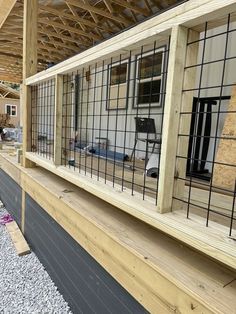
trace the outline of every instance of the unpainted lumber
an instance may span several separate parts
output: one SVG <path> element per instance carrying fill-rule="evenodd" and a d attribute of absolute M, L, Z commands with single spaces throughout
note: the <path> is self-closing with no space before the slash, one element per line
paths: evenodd
<path fill-rule="evenodd" d="M 30 253 L 30 249 L 25 239 L 16 222 L 14 221 L 11 222 L 6 224 L 6 228 L 11 238 L 17 253 L 20 256 L 25 255 Z"/>

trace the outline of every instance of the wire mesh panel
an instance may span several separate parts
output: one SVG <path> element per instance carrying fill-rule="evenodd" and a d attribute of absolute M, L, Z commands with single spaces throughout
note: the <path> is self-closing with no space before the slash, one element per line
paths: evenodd
<path fill-rule="evenodd" d="M 129 191 L 132 195 L 141 194 L 144 199 L 149 199 L 156 204 L 158 182 L 163 113 L 164 109 L 169 43 L 169 38 L 162 42 L 154 42 L 148 45 L 139 47 L 122 55 L 105 60 L 64 76 L 63 89 L 63 113 L 62 164 L 96 180 L 102 181 L 123 191 Z"/>
<path fill-rule="evenodd" d="M 47 159 L 53 159 L 54 155 L 54 122 L 55 100 L 55 80 L 51 80 L 49 81 L 43 82 L 31 87 L 32 121 L 32 143 L 31 150 L 41 156 Z"/>
<path fill-rule="evenodd" d="M 205 23 L 204 26 L 200 26 L 201 32 L 198 40 L 188 40 L 188 49 L 198 49 L 197 61 L 193 61 L 186 65 L 185 72 L 195 71 L 196 75 L 195 85 L 191 88 L 184 88 L 183 97 L 190 97 L 191 104 L 181 111 L 181 117 L 189 127 L 185 132 L 180 130 L 179 137 L 180 141 L 187 143 L 187 149 L 184 154 L 178 154 L 177 161 L 185 162 L 185 172 L 176 178 L 183 181 L 185 185 L 184 195 L 178 195 L 174 197 L 185 204 L 188 219 L 193 214 L 198 214 L 205 218 L 206 227 L 213 221 L 226 226 L 226 232 L 232 237 L 235 219 L 234 210 L 235 205 L 236 155 L 236 53 L 235 41 L 236 37 L 236 24 L 230 15 L 221 20 L 221 26 L 214 27 L 214 22 Z"/>

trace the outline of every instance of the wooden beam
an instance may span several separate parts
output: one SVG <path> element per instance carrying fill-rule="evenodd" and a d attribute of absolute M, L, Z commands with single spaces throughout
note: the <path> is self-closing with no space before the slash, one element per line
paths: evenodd
<path fill-rule="evenodd" d="M 37 43 L 38 11 L 38 0 L 24 0 L 24 12 L 23 35 L 23 127 L 23 167 L 29 167 L 33 166 L 32 162 L 28 161 L 26 157 L 26 152 L 31 150 L 31 87 L 26 85 L 26 79 L 33 74 L 37 73 Z"/>
<path fill-rule="evenodd" d="M 78 19 L 80 18 L 76 11 L 74 7 L 67 3 L 66 4 L 72 14 L 74 19 Z M 86 25 L 85 27 L 84 23 L 78 22 L 80 26 L 83 31 L 86 31 Z M 96 26 L 96 23 L 95 24 Z"/>
<path fill-rule="evenodd" d="M 185 184 L 186 171 L 188 151 L 189 140 L 189 136 L 179 136 L 178 141 L 177 156 L 182 156 L 185 158 L 177 158 L 176 165 L 173 196 L 172 206 L 172 210 L 177 210 L 183 208 L 185 203 L 180 201 L 180 200 L 184 198 Z M 199 42 L 198 42 L 200 34 L 197 31 L 189 30 L 188 42 L 192 42 L 194 44 L 188 45 L 187 49 L 186 62 L 185 67 L 197 64 L 198 53 L 199 49 Z M 195 86 L 197 67 L 192 67 L 185 70 L 184 77 L 184 81 L 183 90 L 192 90 Z M 192 112 L 193 101 L 194 91 L 190 91 L 182 94 L 182 99 L 181 112 Z M 192 115 L 190 114 L 184 114 L 180 115 L 179 134 L 189 134 L 190 132 L 191 119 Z"/>
<path fill-rule="evenodd" d="M 61 39 L 67 41 L 75 43 L 75 39 L 71 38 L 73 37 L 66 36 L 60 33 L 53 32 L 48 30 L 47 29 L 43 30 L 38 29 L 38 32 L 41 34 L 47 35 Z M 87 46 L 88 48 L 88 42 L 82 42 L 83 47 L 84 46 Z"/>
<path fill-rule="evenodd" d="M 0 9 L 1 7 L 0 14 L 0 30 L 3 25 L 5 21 L 9 15 L 11 11 L 16 3 L 17 0 L 0 0 Z"/>
<path fill-rule="evenodd" d="M 48 19 L 43 18 L 39 18 L 39 23 L 46 24 L 46 25 L 55 26 L 55 27 L 63 30 L 67 30 L 68 31 L 87 38 L 96 40 L 100 40 L 101 38 L 101 37 L 90 32 L 85 32 L 76 28 L 72 27 L 56 22 L 53 21 Z M 75 38 L 74 41 L 75 43 Z"/>
<path fill-rule="evenodd" d="M 110 0 L 103 0 L 103 1 L 110 13 L 113 13 L 114 11 L 114 9 L 113 8 Z"/>
<path fill-rule="evenodd" d="M 92 29 L 99 28 L 108 32 L 111 32 L 111 28 L 106 27 L 106 26 L 101 23 L 98 23 L 98 24 L 86 19 L 87 18 L 82 18 L 78 15 L 73 7 L 68 3 L 66 3 L 73 15 L 69 14 L 53 8 L 49 7 L 50 6 L 39 5 L 39 9 L 42 11 L 47 12 L 59 17 L 63 17 L 69 20 L 73 21 L 82 25 L 88 26 Z M 86 29 L 83 29 L 83 31 L 86 31 Z"/>
<path fill-rule="evenodd" d="M 30 249 L 26 241 L 17 224 L 15 221 L 13 221 L 11 222 L 6 224 L 6 228 L 11 238 L 16 251 L 19 256 L 22 256 L 30 253 Z"/>
<path fill-rule="evenodd" d="M 137 13 L 141 14 L 145 16 L 148 16 L 149 15 L 149 11 L 143 8 L 138 7 L 138 6 L 134 4 L 136 3 L 130 2 L 129 2 L 122 0 L 112 0 L 113 3 L 118 4 L 118 5 Z"/>
<path fill-rule="evenodd" d="M 112 38 L 101 43 L 95 47 L 93 47 L 86 51 L 63 62 L 44 72 L 34 76 L 27 80 L 27 84 L 33 84 L 38 81 L 41 80 L 49 79 L 57 74 L 66 73 L 93 63 L 118 55 L 127 51 L 127 49 L 132 49 L 149 40 L 155 40 L 159 36 L 168 36 L 172 26 L 183 24 L 181 25 L 191 28 L 210 19 L 216 19 L 222 16 L 235 11 L 236 9 L 236 4 L 235 0 L 225 0 L 224 2 L 220 2 L 213 0 L 191 0 L 167 11 L 148 20 Z"/>
<path fill-rule="evenodd" d="M 158 201 L 157 205 L 159 213 L 163 213 L 171 211 L 175 170 L 176 154 L 177 149 L 178 131 L 180 115 L 180 111 L 182 98 L 182 92 L 184 72 L 185 60 L 187 44 L 188 29 L 182 26 L 175 26 L 172 30 L 169 56 L 167 81 L 165 105 L 163 122 L 162 135 L 161 156 L 160 163 L 158 187 Z"/>
<path fill-rule="evenodd" d="M 63 94 L 63 75 L 58 75 L 56 76 L 55 85 L 55 113 L 54 122 L 55 120 L 54 127 L 54 162 L 56 166 L 61 165 L 61 161 L 62 141 L 62 114 Z"/>
<path fill-rule="evenodd" d="M 110 13 L 91 5 L 87 2 L 86 4 L 79 0 L 67 0 L 66 2 L 70 4 L 85 10 L 90 11 L 99 15 L 107 18 L 121 23 L 125 25 L 125 26 L 129 26 L 131 23 L 132 22 L 124 18 L 117 16 L 114 15 Z"/>

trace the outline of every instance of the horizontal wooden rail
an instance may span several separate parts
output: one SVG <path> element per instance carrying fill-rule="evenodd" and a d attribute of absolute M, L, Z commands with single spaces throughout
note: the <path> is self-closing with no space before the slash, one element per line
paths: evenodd
<path fill-rule="evenodd" d="M 236 4 L 235 0 L 226 0 L 222 1 L 218 0 L 191 0 L 152 18 L 126 31 L 87 50 L 52 67 L 44 71 L 30 77 L 26 81 L 26 85 L 33 85 L 40 81 L 44 81 L 52 78 L 59 74 L 64 74 L 85 66 L 116 55 L 127 52 L 127 49 L 132 49 L 154 37 L 156 38 L 170 35 L 172 27 L 178 25 L 182 25 L 188 28 L 192 28 L 201 23 L 221 17 L 236 10 Z"/>

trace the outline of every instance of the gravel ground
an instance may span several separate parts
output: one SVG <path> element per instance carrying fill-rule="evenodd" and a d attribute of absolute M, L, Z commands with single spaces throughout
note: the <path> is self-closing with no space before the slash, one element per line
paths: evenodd
<path fill-rule="evenodd" d="M 18 314 L 23 313 L 27 314 L 40 313 L 72 314 L 67 303 L 65 301 L 55 285 L 34 253 L 32 252 L 28 255 L 19 257 L 16 253 L 5 226 L 0 225 L 0 307 L 0 313 L 7 314 Z M 0 210 L 0 217 L 8 212 L 2 207 Z"/>

